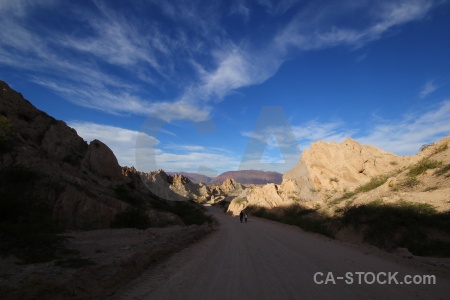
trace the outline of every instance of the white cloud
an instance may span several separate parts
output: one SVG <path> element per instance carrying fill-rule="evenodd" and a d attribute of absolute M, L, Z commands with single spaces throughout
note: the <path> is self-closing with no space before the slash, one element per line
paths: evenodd
<path fill-rule="evenodd" d="M 74 121 L 67 124 L 72 127 L 73 127 L 82 138 L 87 141 L 90 142 L 96 138 L 106 144 L 114 153 L 119 162 L 120 165 L 125 166 L 132 166 L 136 165 L 135 152 L 136 141 L 139 133 L 140 132 L 118 127 L 87 122 Z M 155 147 L 160 143 L 156 138 L 146 135 L 147 142 L 147 146 L 151 147 Z"/>
<path fill-rule="evenodd" d="M 427 81 L 421 89 L 420 94 L 419 92 L 419 97 L 423 99 L 424 98 L 425 98 L 430 94 L 437 90 L 438 86 L 435 84 L 433 80 L 429 81 Z"/>
<path fill-rule="evenodd" d="M 101 140 L 105 144 L 114 152 L 121 166 L 135 166 L 138 170 L 147 172 L 162 168 L 166 171 L 179 171 L 196 172 L 199 170 L 215 170 L 219 173 L 230 170 L 237 169 L 239 162 L 235 155 L 228 150 L 214 147 L 208 148 L 198 145 L 173 145 L 162 148 L 159 140 L 145 133 L 113 126 L 98 124 L 90 122 L 74 121 L 69 123 L 69 126 L 73 127 L 82 138 L 89 142 L 95 139 Z M 183 153 L 178 153 L 180 149 Z"/>
<path fill-rule="evenodd" d="M 417 153 L 422 145 L 437 141 L 450 134 L 450 100 L 442 102 L 438 105 L 426 111 L 419 111 L 401 116 L 399 119 L 383 120 L 378 119 L 370 123 L 373 125 L 366 129 L 366 133 L 360 133 L 359 129 L 340 121 L 334 122 L 321 122 L 312 120 L 300 125 L 293 125 L 289 128 L 293 133 L 295 137 L 297 145 L 303 150 L 310 147 L 311 142 L 319 141 L 338 142 L 342 142 L 347 137 L 352 137 L 362 144 L 369 144 L 398 155 L 413 155 Z M 264 143 L 268 150 L 265 154 L 264 159 L 265 162 L 273 162 L 280 158 L 279 154 L 272 150 L 279 147 L 279 142 L 283 143 L 285 129 L 280 128 L 277 132 L 268 139 L 269 133 L 242 132 L 241 134 Z M 262 165 L 260 159 L 249 159 L 245 166 L 250 165 L 261 168 Z M 283 170 L 282 164 L 274 165 L 270 169 L 278 168 L 278 170 Z M 260 152 L 253 154 L 253 158 L 259 158 Z M 291 159 L 297 160 L 299 159 L 291 156 Z M 288 143 L 281 146 L 289 147 Z"/>
<path fill-rule="evenodd" d="M 428 143 L 437 141 L 445 136 L 450 135 L 450 103 L 450 99 L 443 102 L 439 105 L 425 112 L 418 112 L 406 115 L 399 120 L 389 120 L 379 124 L 375 124 L 368 135 L 356 136 L 356 139 L 362 143 L 376 146 L 384 150 L 392 152 L 399 155 L 413 155 L 417 153 L 422 145 Z"/>
<path fill-rule="evenodd" d="M 379 38 L 396 26 L 422 18 L 436 5 L 434 1 L 408 0 L 365 2 L 344 1 L 320 3 L 313 1 L 297 12 L 292 19 L 285 21 L 278 33 L 269 32 L 263 38 L 266 42 L 264 47 L 253 45 L 251 36 L 245 36 L 235 40 L 222 23 L 223 12 L 219 4 L 211 2 L 204 6 L 194 2 L 172 3 L 168 1 L 154 1 L 152 9 L 158 10 L 175 22 L 170 26 L 154 18 L 136 20 L 120 11 L 112 9 L 107 2 L 93 1 L 97 9 L 80 8 L 76 6 L 64 10 L 69 21 L 79 25 L 77 31 L 60 28 L 45 28 L 45 24 L 34 24 L 34 17 L 38 12 L 50 15 L 60 10 L 58 1 L 20 1 L 0 1 L 0 63 L 27 71 L 33 81 L 55 91 L 76 104 L 110 113 L 125 113 L 160 117 L 166 121 L 180 119 L 196 121 L 204 121 L 210 117 L 212 110 L 211 104 L 223 100 L 226 96 L 240 88 L 262 83 L 275 74 L 284 61 L 289 59 L 288 49 L 294 47 L 297 52 L 344 45 L 352 47 L 359 47 Z M 290 0 L 279 1 L 259 0 L 260 4 L 265 8 L 270 18 L 284 18 L 284 13 L 294 8 L 298 1 Z M 348 19 L 349 14 L 360 15 L 364 25 L 342 25 L 342 20 Z M 238 1 L 238 11 L 249 16 L 247 2 Z"/>
<path fill-rule="evenodd" d="M 272 127 L 263 132 L 242 132 L 241 135 L 255 139 L 263 143 L 266 143 L 268 148 L 272 149 L 280 147 L 292 147 L 293 142 L 291 137 L 290 132 L 295 136 L 295 142 L 299 144 L 301 149 L 305 149 L 312 142 L 320 140 L 334 142 L 339 142 L 357 132 L 357 130 L 345 129 L 345 123 L 340 121 L 336 122 L 324 122 L 322 123 L 315 120 L 312 120 L 300 125 L 292 125 L 288 128 L 284 127 Z"/>
<path fill-rule="evenodd" d="M 342 45 L 346 45 L 354 47 L 360 47 L 371 41 L 378 39 L 384 34 L 394 27 L 400 25 L 423 18 L 431 9 L 435 5 L 433 1 L 419 0 L 412 1 L 406 0 L 398 1 L 378 1 L 371 4 L 364 2 L 355 3 L 347 1 L 332 2 L 320 8 L 313 6 L 301 11 L 298 16 L 291 21 L 289 25 L 285 27 L 275 39 L 275 43 L 281 51 L 287 51 L 289 47 L 294 47 L 301 50 L 309 50 L 320 49 Z M 356 14 L 365 15 L 365 27 L 358 28 L 339 25 L 341 20 L 347 18 L 350 13 Z M 368 10 L 371 14 L 366 16 Z"/>

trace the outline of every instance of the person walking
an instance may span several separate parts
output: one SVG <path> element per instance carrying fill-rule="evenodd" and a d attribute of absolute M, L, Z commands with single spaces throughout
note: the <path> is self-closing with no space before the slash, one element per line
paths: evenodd
<path fill-rule="evenodd" d="M 241 211 L 239 217 L 240 217 L 240 221 L 242 224 L 243 221 L 244 213 L 245 212 Z"/>
<path fill-rule="evenodd" d="M 245 223 L 247 223 L 248 216 L 245 210 L 244 211 L 244 215 Z"/>

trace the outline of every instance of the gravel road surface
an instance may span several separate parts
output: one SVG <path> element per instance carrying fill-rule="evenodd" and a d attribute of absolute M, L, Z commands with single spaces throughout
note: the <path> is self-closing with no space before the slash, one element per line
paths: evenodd
<path fill-rule="evenodd" d="M 335 241 L 319 235 L 306 232 L 296 227 L 256 218 L 249 217 L 248 223 L 240 223 L 238 218 L 225 215 L 219 209 L 211 207 L 210 212 L 219 220 L 220 228 L 208 237 L 176 254 L 146 272 L 140 277 L 126 285 L 115 295 L 114 299 L 241 299 L 450 299 L 450 279 L 446 276 L 433 273 L 432 269 L 428 270 L 399 263 L 394 259 L 376 255 L 369 248 L 352 246 L 342 242 Z M 423 275 L 435 275 L 436 284 L 406 284 L 406 281 L 433 280 Z"/>

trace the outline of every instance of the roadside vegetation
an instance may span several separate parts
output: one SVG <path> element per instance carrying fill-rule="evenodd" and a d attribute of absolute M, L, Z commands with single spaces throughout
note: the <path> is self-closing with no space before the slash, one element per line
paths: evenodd
<path fill-rule="evenodd" d="M 159 211 L 168 212 L 172 213 L 180 217 L 185 225 L 200 225 L 213 222 L 213 218 L 205 213 L 206 209 L 202 206 L 198 204 L 193 201 L 186 202 L 178 201 L 169 201 L 160 199 L 162 200 L 151 201 L 151 206 Z"/>
<path fill-rule="evenodd" d="M 435 173 L 434 174 L 438 176 L 446 175 L 446 177 L 450 177 L 450 174 L 448 174 L 450 170 L 450 164 L 448 164 L 444 166 L 439 169 L 440 170 L 435 171 Z"/>
<path fill-rule="evenodd" d="M 319 233 L 334 238 L 334 233 L 332 223 L 332 219 L 322 214 L 320 214 L 317 208 L 312 209 L 304 207 L 300 204 L 293 204 L 286 207 L 279 207 L 272 209 L 256 206 L 248 206 L 246 209 L 248 213 L 255 216 L 268 219 L 279 222 L 300 227 L 307 231 Z"/>
<path fill-rule="evenodd" d="M 433 160 L 428 158 L 424 158 L 417 163 L 413 165 L 409 168 L 405 178 L 396 185 L 391 187 L 392 191 L 397 191 L 401 188 L 406 189 L 410 189 L 417 186 L 422 182 L 418 178 L 418 176 L 426 172 L 427 170 L 432 169 L 441 168 L 437 171 L 435 173 L 439 172 L 446 167 L 442 168 L 443 164 L 441 161 Z"/>
<path fill-rule="evenodd" d="M 335 199 L 329 202 L 330 205 L 335 205 L 340 203 L 344 200 L 352 198 L 358 194 L 360 193 L 367 192 L 376 188 L 382 185 L 386 182 L 389 177 L 388 175 L 380 175 L 382 176 L 377 176 L 372 178 L 369 182 L 356 188 L 355 190 L 348 192 L 344 193 L 341 197 Z"/>
<path fill-rule="evenodd" d="M 398 247 L 406 247 L 413 255 L 426 256 L 437 256 L 450 257 L 450 242 L 438 239 L 433 237 L 433 233 L 437 233 L 450 234 L 450 212 L 437 212 L 435 208 L 429 204 L 402 201 L 394 203 L 384 203 L 381 199 L 364 205 L 347 207 L 341 210 L 338 219 L 342 225 L 349 225 L 358 232 L 362 233 L 365 241 L 371 244 L 386 250 L 392 250 Z"/>
<path fill-rule="evenodd" d="M 217 202 L 213 204 L 213 206 L 217 206 L 222 208 L 224 212 L 227 212 L 228 210 L 228 208 L 230 204 L 230 202 L 223 200 L 218 202 Z"/>
<path fill-rule="evenodd" d="M 12 146 L 11 142 L 8 136 L 11 134 L 12 130 L 12 125 L 6 117 L 2 115 L 0 115 L 0 152 L 7 152 L 11 150 Z"/>
<path fill-rule="evenodd" d="M 10 166 L 0 170 L 0 255 L 4 257 L 14 255 L 23 263 L 38 263 L 54 261 L 58 265 L 64 267 L 79 267 L 91 264 L 91 262 L 80 258 L 78 253 L 67 249 L 66 245 L 70 236 L 63 235 L 64 228 L 60 227 L 52 218 L 52 210 L 47 201 L 36 196 L 34 192 L 39 182 L 41 175 L 35 171 L 23 166 Z M 146 210 L 150 206 L 134 194 L 133 188 L 127 185 L 122 185 L 115 189 L 116 197 L 132 205 L 126 210 L 117 214 L 111 224 L 112 228 L 134 228 L 145 229 L 151 226 L 164 227 L 171 224 L 166 223 L 156 223 L 148 217 Z M 205 214 L 204 208 L 194 203 L 168 201 L 158 199 L 150 202 L 153 209 L 164 212 L 169 212 L 179 216 L 185 225 L 212 223 L 212 217 Z"/>
<path fill-rule="evenodd" d="M 450 242 L 437 237 L 450 234 L 450 211 L 444 212 L 437 212 L 433 205 L 403 201 L 395 203 L 384 203 L 380 199 L 366 204 L 355 206 L 350 203 L 343 208 L 338 209 L 333 217 L 320 213 L 319 208 L 307 208 L 299 204 L 295 204 L 284 208 L 279 207 L 271 209 L 255 206 L 247 206 L 247 211 L 252 215 L 287 224 L 298 226 L 307 231 L 319 233 L 333 238 L 338 231 L 344 228 L 349 227 L 357 233 L 362 235 L 365 242 L 388 251 L 401 247 L 407 248 L 413 255 L 425 256 L 450 257 Z"/>
<path fill-rule="evenodd" d="M 15 255 L 25 263 L 45 262 L 53 260 L 61 253 L 65 251 L 64 243 L 67 238 L 58 234 L 62 231 L 51 218 L 51 209 L 44 200 L 37 197 L 32 193 L 35 185 L 39 178 L 39 173 L 22 166 L 5 167 L 0 172 L 0 251 L 1 256 Z"/>

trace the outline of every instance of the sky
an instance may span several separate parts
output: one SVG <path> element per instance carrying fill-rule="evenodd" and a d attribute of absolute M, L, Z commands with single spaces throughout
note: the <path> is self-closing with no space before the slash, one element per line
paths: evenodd
<path fill-rule="evenodd" d="M 226 171 L 249 169 L 284 172 L 295 166 L 302 152 L 315 141 L 342 142 L 348 136 L 363 144 L 370 144 L 398 155 L 415 155 L 423 144 L 435 142 L 450 133 L 450 3 L 444 0 L 335 1 L 309 0 L 143 1 L 118 1 L 0 0 L 0 77 L 38 108 L 73 127 L 88 142 L 98 138 L 112 149 L 122 166 L 135 166 L 143 172 L 156 170 L 198 172 L 212 177 Z"/>

